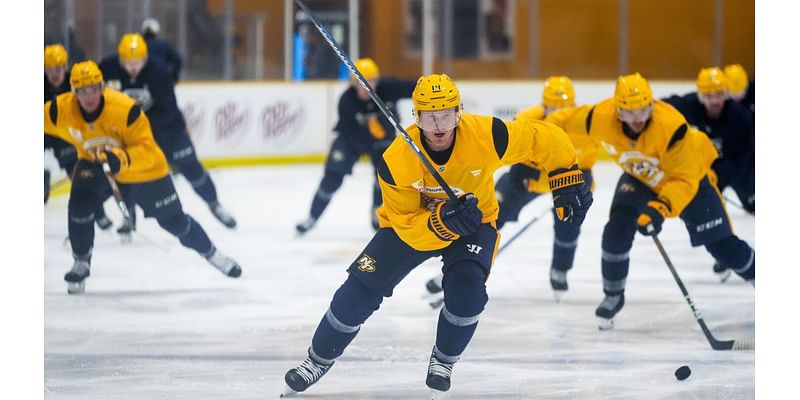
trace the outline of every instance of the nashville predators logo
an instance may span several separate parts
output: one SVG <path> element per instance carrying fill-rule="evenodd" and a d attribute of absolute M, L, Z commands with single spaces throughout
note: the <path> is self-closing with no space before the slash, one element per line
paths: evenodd
<path fill-rule="evenodd" d="M 363 272 L 374 272 L 376 269 L 376 261 L 371 257 L 365 254 L 357 260 L 358 269 Z"/>

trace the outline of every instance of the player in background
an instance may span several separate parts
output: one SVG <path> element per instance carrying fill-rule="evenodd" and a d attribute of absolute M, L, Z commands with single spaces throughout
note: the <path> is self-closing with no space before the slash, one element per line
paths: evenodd
<path fill-rule="evenodd" d="M 353 166 L 363 154 L 369 154 L 373 166 L 377 171 L 377 164 L 382 154 L 395 137 L 395 127 L 382 113 L 373 102 L 368 92 L 353 79 L 350 86 L 340 97 L 338 103 L 338 120 L 334 128 L 336 135 L 325 162 L 324 175 L 313 197 L 308 217 L 296 225 L 297 234 L 304 234 L 314 226 L 343 182 L 345 176 L 351 174 Z M 402 80 L 381 76 L 378 66 L 371 58 L 363 58 L 355 61 L 355 66 L 368 82 L 393 114 L 397 115 L 396 102 L 402 99 L 410 97 L 416 83 L 412 80 Z M 372 192 L 371 222 L 374 229 L 378 229 L 378 222 L 375 211 L 381 204 L 381 192 L 376 178 Z"/>
<path fill-rule="evenodd" d="M 68 60 L 68 53 L 62 44 L 52 44 L 45 47 L 44 56 L 45 71 L 44 94 L 44 102 L 50 101 L 60 94 L 72 90 L 67 78 Z M 61 169 L 65 171 L 69 177 L 72 173 L 77 160 L 77 153 L 74 147 L 69 143 L 56 137 L 44 135 L 44 150 L 51 149 Z M 103 231 L 111 228 L 113 224 L 106 215 L 102 203 L 95 210 L 95 222 Z M 51 172 L 45 168 L 45 205 L 49 198 Z"/>
<path fill-rule="evenodd" d="M 144 210 L 145 216 L 155 218 L 161 227 L 179 239 L 181 244 L 199 253 L 213 266 L 228 276 L 239 277 L 242 268 L 234 260 L 218 251 L 199 224 L 182 210 L 180 199 L 175 191 L 164 154 L 154 141 L 148 119 L 134 99 L 104 86 L 102 73 L 94 61 L 84 61 L 73 65 L 70 77 L 72 92 L 62 94 L 44 104 L 44 129 L 46 134 L 58 137 L 72 144 L 77 150 L 78 160 L 75 169 L 68 206 L 68 228 L 74 263 L 71 269 L 65 276 L 70 294 L 82 293 L 85 288 L 85 279 L 89 277 L 94 235 L 94 213 L 101 201 L 109 196 L 112 188 L 104 171 L 106 165 L 124 195 Z"/>
<path fill-rule="evenodd" d="M 151 123 L 154 136 L 158 145 L 164 152 L 171 168 L 185 177 L 195 191 L 207 204 L 212 214 L 225 226 L 232 229 L 236 227 L 236 221 L 220 203 L 215 185 L 207 171 L 198 161 L 196 152 L 188 133 L 183 115 L 177 104 L 172 77 L 159 59 L 148 57 L 148 48 L 142 36 L 136 32 L 123 35 L 119 43 L 117 54 L 107 57 L 99 64 L 109 88 L 121 91 L 136 100 L 138 106 L 144 111 Z"/>
<path fill-rule="evenodd" d="M 529 163 L 520 163 L 514 165 L 499 178 L 495 186 L 495 191 L 499 204 L 499 215 L 496 223 L 499 230 L 509 221 L 517 221 L 522 208 L 536 198 L 550 192 L 548 184 L 548 172 L 536 168 Z M 557 303 L 568 289 L 566 274 L 572 268 L 580 231 L 580 225 L 561 222 L 554 216 L 554 231 L 553 254 L 550 270 L 550 282 Z M 515 119 L 532 121 L 543 120 L 557 110 L 575 107 L 575 95 L 573 83 L 567 76 L 551 76 L 546 79 L 542 93 L 542 100 L 540 104 L 526 108 L 515 115 Z M 598 146 L 582 134 L 572 135 L 567 131 L 578 155 L 578 163 L 589 189 L 593 186 L 591 168 L 598 158 Z M 441 296 L 442 275 L 427 281 L 426 288 L 430 294 Z M 589 106 L 575 108 L 560 118 L 577 120 L 579 114 L 588 112 Z M 439 304 L 440 299 L 431 299 L 431 306 Z"/>
<path fill-rule="evenodd" d="M 426 384 L 436 393 L 449 391 L 452 370 L 473 336 L 487 300 L 486 283 L 496 254 L 499 235 L 494 225 L 499 211 L 494 192 L 493 173 L 502 166 L 527 161 L 549 172 L 555 207 L 564 221 L 581 224 L 592 201 L 592 194 L 584 183 L 573 146 L 564 132 L 554 125 L 539 121 L 503 121 L 497 118 L 463 113 L 458 89 L 448 76 L 434 74 L 419 78 L 412 99 L 416 124 L 407 128 L 408 134 L 459 198 L 452 201 L 403 138 L 396 138 L 379 161 L 378 176 L 384 202 L 378 210 L 380 228 L 363 251 L 348 268 L 348 277 L 336 292 L 313 337 L 307 359 L 286 373 L 287 395 L 304 391 L 327 372 L 357 334 L 361 326 L 408 273 L 428 258 L 442 256 L 444 305 L 439 314 L 436 338 L 430 358 Z"/>
<path fill-rule="evenodd" d="M 689 127 L 681 113 L 664 101 L 654 100 L 649 83 L 638 73 L 618 77 L 614 97 L 595 104 L 584 119 L 570 129 L 579 129 L 600 145 L 623 170 L 616 187 L 609 214 L 609 219 L 602 234 L 602 269 L 604 298 L 595 311 L 603 329 L 613 328 L 613 318 L 622 309 L 629 267 L 629 253 L 637 230 L 644 235 L 658 234 L 666 218 L 680 217 L 688 230 L 692 246 L 704 246 L 716 261 L 731 268 L 745 280 L 755 285 L 755 254 L 753 249 L 734 234 L 721 195 L 715 185 L 716 177 L 711 166 L 718 154 L 706 134 Z"/>
<path fill-rule="evenodd" d="M 754 80 L 750 80 L 746 71 L 740 64 L 732 64 L 724 66 L 723 71 L 728 81 L 730 97 L 750 111 L 754 119 L 755 105 L 755 85 Z"/>
<path fill-rule="evenodd" d="M 729 84 L 723 71 L 718 67 L 701 68 L 696 81 L 697 91 L 682 96 L 674 95 L 664 100 L 680 111 L 692 127 L 705 133 L 715 146 L 719 156 L 713 163 L 712 167 L 717 177 L 717 187 L 721 193 L 729 186 L 736 192 L 742 208 L 750 214 L 755 214 L 755 172 L 754 129 L 751 115 L 748 110 L 729 97 L 728 90 Z M 731 273 L 729 269 L 715 261 L 714 272 L 718 274 L 722 282 L 726 281 Z"/>
<path fill-rule="evenodd" d="M 174 84 L 177 84 L 180 79 L 182 64 L 182 58 L 176 48 L 168 42 L 158 37 L 160 33 L 160 24 L 158 20 L 154 18 L 147 18 L 142 22 L 141 31 L 141 36 L 146 40 L 149 56 L 151 58 L 159 58 L 166 66 L 172 79 Z"/>

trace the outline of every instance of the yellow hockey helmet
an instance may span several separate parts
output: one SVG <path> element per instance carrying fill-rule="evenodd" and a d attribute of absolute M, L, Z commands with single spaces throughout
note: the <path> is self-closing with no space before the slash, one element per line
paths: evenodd
<path fill-rule="evenodd" d="M 616 85 L 614 98 L 617 107 L 624 110 L 635 110 L 644 108 L 653 103 L 653 97 L 652 90 L 647 80 L 637 72 L 627 75 L 619 76 Z"/>
<path fill-rule="evenodd" d="M 724 67 L 724 73 L 728 81 L 728 88 L 730 92 L 736 93 L 745 91 L 748 87 L 749 83 L 749 78 L 745 69 L 739 64 L 732 64 Z"/>
<path fill-rule="evenodd" d="M 132 61 L 145 59 L 148 55 L 147 45 L 143 37 L 138 33 L 126 33 L 121 39 L 118 46 L 118 55 L 121 61 Z"/>
<path fill-rule="evenodd" d="M 574 106 L 575 104 L 575 97 L 573 84 L 569 78 L 565 76 L 550 76 L 545 82 L 544 89 L 542 95 L 542 104 L 547 107 L 560 108 Z"/>
<path fill-rule="evenodd" d="M 357 70 L 361 73 L 366 80 L 376 79 L 380 77 L 380 72 L 378 66 L 372 58 L 361 58 L 355 62 L 355 66 Z"/>
<path fill-rule="evenodd" d="M 94 61 L 89 60 L 87 61 L 79 62 L 72 66 L 70 77 L 70 83 L 73 91 L 85 87 L 103 83 L 103 76 L 101 71 L 98 66 Z"/>
<path fill-rule="evenodd" d="M 415 88 L 412 93 L 412 101 L 415 112 L 424 111 L 433 111 L 462 106 L 459 90 L 449 76 L 445 74 L 432 74 L 425 76 L 421 76 L 418 80 Z"/>
<path fill-rule="evenodd" d="M 698 74 L 696 82 L 697 92 L 701 94 L 707 94 L 720 92 L 728 90 L 728 85 L 726 77 L 723 71 L 717 67 L 708 67 L 700 70 Z"/>
<path fill-rule="evenodd" d="M 67 65 L 68 58 L 68 54 L 66 50 L 63 45 L 59 44 L 53 44 L 45 47 L 44 54 L 44 64 L 45 68 L 51 68 L 63 66 Z"/>

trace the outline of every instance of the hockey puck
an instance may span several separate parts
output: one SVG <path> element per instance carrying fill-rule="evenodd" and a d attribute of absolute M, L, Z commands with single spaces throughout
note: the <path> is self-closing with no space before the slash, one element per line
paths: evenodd
<path fill-rule="evenodd" d="M 691 374 L 691 370 L 687 365 L 683 365 L 676 370 L 674 374 L 676 378 L 677 379 L 681 381 L 687 379 Z"/>

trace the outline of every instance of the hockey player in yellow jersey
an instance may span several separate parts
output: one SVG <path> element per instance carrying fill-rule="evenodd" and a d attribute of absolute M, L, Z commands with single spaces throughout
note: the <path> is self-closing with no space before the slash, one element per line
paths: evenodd
<path fill-rule="evenodd" d="M 241 274 L 241 268 L 234 260 L 218 251 L 199 224 L 183 211 L 169 174 L 169 167 L 163 153 L 155 143 L 147 117 L 129 96 L 104 87 L 102 72 L 92 60 L 74 64 L 70 76 L 72 91 L 60 95 L 44 105 L 44 134 L 55 136 L 74 145 L 78 154 L 68 206 L 68 227 L 74 262 L 72 269 L 65 276 L 69 293 L 83 293 L 85 286 L 85 280 L 90 274 L 90 266 L 94 237 L 94 212 L 99 202 L 108 197 L 112 189 L 104 170 L 106 165 L 125 197 L 131 199 L 144 210 L 145 216 L 155 218 L 161 227 L 178 238 L 183 245 L 196 251 L 207 259 L 209 263 L 228 276 L 237 277 Z"/>
<path fill-rule="evenodd" d="M 624 294 L 629 266 L 629 253 L 637 230 L 645 236 L 659 233 L 665 218 L 681 217 L 686 226 L 693 246 L 703 246 L 720 263 L 729 266 L 744 279 L 755 284 L 755 255 L 753 249 L 734 234 L 720 194 L 715 185 L 716 176 L 710 166 L 717 157 L 716 149 L 706 135 L 690 127 L 680 112 L 661 100 L 655 100 L 648 82 L 638 73 L 618 77 L 614 97 L 596 104 L 571 127 L 564 126 L 557 118 L 558 113 L 547 119 L 573 132 L 581 132 L 600 145 L 624 171 L 617 184 L 609 215 L 602 237 L 602 268 L 604 299 L 595 311 L 603 330 L 612 327 L 614 317 L 624 305 Z"/>
<path fill-rule="evenodd" d="M 392 295 L 394 287 L 413 269 L 428 258 L 442 256 L 444 305 L 439 314 L 436 338 L 430 359 L 426 385 L 436 392 L 449 391 L 452 369 L 474 334 L 481 313 L 488 299 L 485 283 L 491 269 L 500 237 L 494 225 L 500 210 L 494 192 L 493 174 L 499 167 L 526 161 L 551 173 L 549 181 L 554 194 L 554 206 L 565 221 L 580 225 L 592 201 L 592 196 L 577 165 L 575 150 L 564 132 L 554 125 L 540 121 L 503 121 L 494 117 L 462 113 L 459 89 L 447 75 L 434 74 L 419 78 L 412 94 L 412 101 L 416 123 L 406 129 L 420 153 L 398 136 L 384 153 L 377 169 L 384 203 L 378 210 L 380 229 L 348 268 L 349 276 L 334 295 L 329 308 L 318 325 L 306 358 L 301 364 L 286 373 L 287 394 L 304 391 L 326 373 L 356 335 L 361 325 L 380 305 L 383 299 Z M 444 189 L 419 159 L 423 155 L 459 198 L 449 199 Z"/>
<path fill-rule="evenodd" d="M 520 163 L 514 165 L 499 178 L 495 186 L 495 191 L 499 204 L 499 214 L 496 224 L 498 229 L 502 228 L 506 222 L 518 220 L 519 213 L 524 206 L 543 194 L 549 193 L 548 173 L 528 163 Z M 574 114 L 585 112 L 590 106 L 575 107 L 575 93 L 572 81 L 567 76 L 552 76 L 545 79 L 541 103 L 524 109 L 516 114 L 514 119 L 532 121 L 544 120 L 547 116 L 558 110 L 571 109 L 562 119 L 572 118 Z M 566 274 L 572 268 L 581 226 L 575 224 L 563 223 L 554 217 L 554 231 L 553 256 L 550 269 L 550 280 L 555 300 L 559 301 L 568 288 Z M 598 146 L 582 134 L 572 135 L 567 131 L 578 155 L 578 163 L 589 189 L 593 186 L 591 168 L 597 160 Z M 431 295 L 428 300 L 432 307 L 438 307 L 443 302 L 441 290 L 442 274 L 426 282 L 426 288 Z"/>

